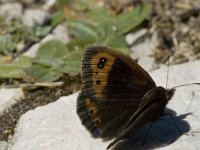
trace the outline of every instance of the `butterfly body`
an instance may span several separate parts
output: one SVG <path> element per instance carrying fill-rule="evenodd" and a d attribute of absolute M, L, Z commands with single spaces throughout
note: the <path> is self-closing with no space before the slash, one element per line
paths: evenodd
<path fill-rule="evenodd" d="M 89 131 L 94 138 L 99 137 L 105 140 L 115 139 L 109 147 L 121 139 L 128 138 L 139 128 L 148 122 L 157 119 L 163 112 L 166 105 L 171 98 L 174 92 L 174 89 L 167 90 L 162 87 L 156 87 L 156 84 L 147 72 L 130 58 L 122 53 L 112 49 L 102 46 L 97 46 L 93 45 L 87 47 L 83 55 L 82 66 L 82 77 L 83 85 L 77 101 L 77 113 L 80 118 L 82 123 Z"/>
<path fill-rule="evenodd" d="M 173 95 L 175 90 L 173 89 L 167 90 L 162 87 L 156 87 L 154 88 L 145 94 L 138 109 L 131 118 L 126 126 L 124 131 L 112 142 L 109 144 L 107 148 L 109 148 L 117 142 L 122 139 L 126 139 L 132 136 L 136 130 L 143 126 L 145 124 L 151 121 L 153 121 L 160 117 L 163 113 L 168 102 L 171 98 Z"/>

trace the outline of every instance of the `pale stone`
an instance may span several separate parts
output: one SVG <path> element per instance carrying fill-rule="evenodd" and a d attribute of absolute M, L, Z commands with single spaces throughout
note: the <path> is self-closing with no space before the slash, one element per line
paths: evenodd
<path fill-rule="evenodd" d="M 36 54 L 39 48 L 42 44 L 51 40 L 55 39 L 55 38 L 52 34 L 48 34 L 45 38 L 41 40 L 41 42 L 35 44 L 31 47 L 30 48 L 29 50 L 22 54 L 25 56 L 30 57 L 35 57 Z"/>
<path fill-rule="evenodd" d="M 40 43 L 37 43 L 35 44 L 31 47 L 24 53 L 22 54 L 25 56 L 34 58 L 36 54 L 38 49 L 41 45 Z"/>
<path fill-rule="evenodd" d="M 151 38 L 146 38 L 145 41 L 139 44 L 132 46 L 131 49 L 133 52 L 132 58 L 133 57 L 135 59 L 140 59 L 142 57 L 153 55 L 154 51 L 158 45 L 158 42 L 157 35 L 158 34 L 154 33 Z"/>
<path fill-rule="evenodd" d="M 68 31 L 66 25 L 61 25 L 63 24 L 59 25 L 54 29 L 52 33 L 54 34 L 52 35 L 56 38 L 55 39 L 62 41 L 63 43 L 67 43 L 70 39 L 68 35 Z"/>
<path fill-rule="evenodd" d="M 147 71 L 149 72 L 153 70 L 157 67 L 154 60 L 154 57 L 149 57 L 145 56 L 147 57 L 142 57 L 138 60 L 138 64 L 142 66 L 142 68 L 143 68 Z"/>
<path fill-rule="evenodd" d="M 55 102 L 42 107 L 39 107 L 22 115 L 16 128 L 14 137 L 8 150 L 53 150 L 57 149 L 62 150 L 70 149 L 77 150 L 101 150 L 105 149 L 109 142 L 104 142 L 100 139 L 93 139 L 88 132 L 82 125 L 76 113 L 76 102 L 78 93 L 61 98 Z M 165 149 L 169 150 L 182 149 L 184 150 L 189 149 L 198 149 L 200 146 L 200 123 L 200 108 L 200 86 L 195 85 L 189 86 L 177 88 L 174 96 L 170 101 L 167 107 L 167 112 L 169 112 L 175 117 L 175 122 L 173 120 L 169 115 L 164 116 L 154 122 L 147 136 L 147 133 L 150 127 L 140 129 L 131 139 L 121 141 L 115 145 L 115 149 L 122 150 L 126 149 L 126 150 L 146 148 L 149 149 Z M 168 86 L 169 88 L 183 84 L 194 82 L 200 82 L 200 60 L 195 62 L 174 66 L 170 66 L 169 79 Z M 167 68 L 165 67 L 152 72 L 151 75 L 157 84 L 156 85 L 165 87 Z M 146 138 L 144 148 L 141 144 L 144 140 Z M 178 127 L 185 133 L 183 134 L 179 132 Z M 192 112 L 192 114 L 187 114 L 188 112 Z M 176 122 L 178 126 L 176 128 L 175 123 Z"/>
<path fill-rule="evenodd" d="M 27 9 L 27 11 L 26 9 L 22 18 L 23 23 L 27 26 L 32 26 L 36 24 L 42 25 L 46 20 L 48 17 L 49 19 L 49 14 L 46 12 L 39 9 Z"/>
<path fill-rule="evenodd" d="M 82 125 L 76 113 L 76 105 L 77 93 L 66 97 L 62 97 L 57 101 L 46 106 L 37 108 L 28 112 L 20 118 L 16 132 L 14 138 L 13 145 L 8 149 L 11 150 L 52 150 L 62 150 L 71 149 L 75 150 L 82 149 L 80 150 L 96 149 L 101 148 L 105 149 L 107 144 L 100 141 L 100 139 L 96 140 L 92 139 L 90 135 Z"/>
<path fill-rule="evenodd" d="M 18 88 L 9 89 L 3 88 L 1 89 L 0 90 L 0 114 L 9 108 L 14 104 L 15 104 L 18 99 L 22 97 L 23 97 L 23 93 L 22 89 Z"/>
<path fill-rule="evenodd" d="M 136 32 L 127 34 L 125 37 L 125 39 L 128 45 L 131 45 L 132 44 L 141 37 L 145 35 L 148 31 L 147 29 L 142 29 Z"/>
<path fill-rule="evenodd" d="M 8 147 L 8 143 L 4 141 L 0 141 L 0 150 L 7 150 Z"/>
<path fill-rule="evenodd" d="M 12 2 L 14 3 L 5 3 L 0 5 L 0 16 L 4 17 L 6 22 L 9 23 L 12 19 L 16 19 L 21 17 L 22 13 L 22 9 L 23 9 L 21 4 L 17 2 Z"/>
<path fill-rule="evenodd" d="M 51 9 L 52 7 L 56 5 L 56 0 L 46 0 L 44 6 L 43 4 L 42 9 L 47 11 Z"/>

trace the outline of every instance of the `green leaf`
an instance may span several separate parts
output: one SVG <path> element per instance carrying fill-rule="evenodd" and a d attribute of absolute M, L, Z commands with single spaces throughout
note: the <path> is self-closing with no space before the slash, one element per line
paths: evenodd
<path fill-rule="evenodd" d="M 98 6 L 99 0 L 79 0 L 77 1 L 73 1 L 74 3 L 73 4 L 73 8 L 76 10 L 82 11 L 90 9 L 90 8 L 95 9 L 96 9 L 97 4 Z"/>
<path fill-rule="evenodd" d="M 151 9 L 151 5 L 147 3 L 119 15 L 113 14 L 110 10 L 97 8 L 90 10 L 90 7 L 88 7 L 89 12 L 86 12 L 85 16 L 80 19 L 68 20 L 69 32 L 76 37 L 71 41 L 65 45 L 61 42 L 57 40 L 53 40 L 45 43 L 40 47 L 36 54 L 36 57 L 32 59 L 32 64 L 29 58 L 21 58 L 17 61 L 6 65 L 4 63 L 0 63 L 0 77 L 22 78 L 25 74 L 23 69 L 25 69 L 26 73 L 34 79 L 39 82 L 45 82 L 54 81 L 58 79 L 65 73 L 71 74 L 72 73 L 77 73 L 80 71 L 81 67 L 82 54 L 84 49 L 88 44 L 95 43 L 105 45 L 122 51 L 126 53 L 128 48 L 124 38 L 124 34 L 132 30 L 140 24 L 150 15 Z M 27 38 L 34 40 L 48 33 L 50 28 L 35 28 L 31 30 L 24 37 L 28 36 Z M 17 45 L 11 45 L 15 42 L 12 42 L 12 36 L 7 37 L 7 44 L 1 44 L 2 41 L 0 39 L 0 51 L 2 51 L 2 45 L 4 46 L 3 50 L 8 49 L 11 51 L 3 51 L 3 53 L 8 52 L 12 52 L 12 49 Z M 63 12 L 59 12 L 52 18 L 52 26 L 54 26 L 61 21 L 64 17 Z M 85 1 L 82 1 L 75 7 L 88 8 L 79 4 Z M 69 0 L 60 0 L 60 3 L 64 3 L 69 2 Z"/>
<path fill-rule="evenodd" d="M 31 58 L 24 56 L 20 56 L 20 57 L 15 60 L 17 61 L 12 62 L 12 65 L 15 66 L 22 68 L 26 68 L 31 66 L 32 61 Z"/>
<path fill-rule="evenodd" d="M 65 61 L 65 63 L 62 67 L 62 70 L 66 73 L 70 73 L 68 74 L 72 73 L 76 73 L 80 72 L 81 64 L 83 49 L 82 51 L 80 50 L 78 51 L 76 51 L 72 53 L 71 54 Z"/>
<path fill-rule="evenodd" d="M 65 19 L 65 17 L 63 11 L 59 11 L 55 13 L 52 15 L 51 24 L 51 26 L 54 27 L 61 22 L 61 21 Z"/>
<path fill-rule="evenodd" d="M 12 36 L 9 34 L 5 34 L 7 35 L 0 36 L 0 53 L 6 55 L 12 54 L 13 53 L 16 46 L 17 45 L 13 40 Z"/>
<path fill-rule="evenodd" d="M 0 66 L 0 78 L 8 78 L 6 79 L 10 78 L 14 78 L 18 79 L 23 78 L 23 77 L 25 74 L 22 69 L 16 66 L 9 65 L 7 66 Z"/>
<path fill-rule="evenodd" d="M 69 26 L 70 32 L 71 34 L 75 35 L 76 38 L 81 39 L 79 42 L 87 41 L 87 39 L 94 39 L 90 41 L 92 42 L 91 43 L 101 44 L 109 46 L 118 49 L 126 50 L 125 52 L 126 54 L 128 48 L 124 38 L 124 34 L 130 31 L 136 27 L 140 24 L 150 15 L 151 9 L 151 5 L 147 3 L 142 6 L 139 6 L 129 11 L 116 16 L 110 11 L 106 9 L 94 9 L 90 11 L 86 12 L 86 14 L 83 18 L 74 20 L 69 22 Z M 79 47 L 79 43 L 74 47 Z"/>
<path fill-rule="evenodd" d="M 123 35 L 113 35 L 115 34 L 108 36 L 104 42 L 103 44 L 108 46 L 119 50 L 120 51 L 121 51 L 126 54 L 128 53 L 127 43 L 126 42 Z"/>
<path fill-rule="evenodd" d="M 50 26 L 38 27 L 40 26 L 36 27 L 37 28 L 33 29 L 33 33 L 34 33 L 36 37 L 43 37 L 48 34 L 51 29 L 51 27 Z"/>
<path fill-rule="evenodd" d="M 73 52 L 75 50 L 79 50 L 83 49 L 88 45 L 94 43 L 95 43 L 95 39 L 91 38 L 86 38 L 82 39 L 81 37 L 81 39 L 77 38 L 75 39 L 74 39 L 67 43 L 67 45 L 66 45 L 70 52 L 72 51 Z"/>
<path fill-rule="evenodd" d="M 86 39 L 87 38 L 92 38 L 96 40 L 100 39 L 104 39 L 110 32 L 107 31 L 111 29 L 112 22 L 111 21 L 114 15 L 114 14 L 110 13 L 112 12 L 106 9 L 98 8 L 97 9 L 93 9 L 90 11 L 86 12 L 85 16 L 82 18 L 72 20 L 68 22 L 69 30 L 70 33 L 78 38 Z"/>
<path fill-rule="evenodd" d="M 16 60 L 10 63 L 4 62 L 1 61 L 0 64 L 0 78 L 17 78 L 19 79 L 28 78 L 25 73 L 24 70 L 26 68 L 30 66 L 31 65 L 31 61 L 30 58 L 23 56 L 20 57 Z"/>
<path fill-rule="evenodd" d="M 59 59 L 66 55 L 69 51 L 65 45 L 66 44 L 64 44 L 58 40 L 52 40 L 47 42 L 42 45 L 41 46 L 38 50 L 36 54 L 36 58 L 39 59 L 47 60 L 49 61 L 53 61 L 57 59 Z"/>
<path fill-rule="evenodd" d="M 52 40 L 47 42 L 42 45 L 41 46 L 38 50 L 34 59 L 33 57 L 33 62 L 37 64 L 40 64 L 47 67 L 51 67 L 55 69 L 60 67 L 63 63 L 63 58 L 68 55 L 69 51 L 67 47 L 61 42 L 57 40 Z"/>
<path fill-rule="evenodd" d="M 61 77 L 63 73 L 76 73 L 80 71 L 80 66 L 81 62 L 82 52 L 81 53 L 82 48 L 78 47 L 75 48 L 75 46 L 76 42 L 80 42 L 82 40 L 77 40 L 72 43 L 69 42 L 66 46 L 61 42 L 53 40 L 42 45 L 38 51 L 36 55 L 36 58 L 33 58 L 33 62 L 32 66 L 26 69 L 26 73 L 30 76 L 36 81 L 41 82 L 54 81 Z M 70 51 L 67 49 L 72 48 Z"/>
<path fill-rule="evenodd" d="M 86 12 L 86 17 L 83 19 L 88 20 L 92 20 L 91 24 L 92 23 L 95 23 L 93 24 L 97 23 L 96 24 L 106 23 L 110 24 L 109 23 L 112 19 L 114 15 L 109 9 L 101 8 L 96 8 L 98 9 L 93 9 L 90 11 Z"/>
<path fill-rule="evenodd" d="M 71 1 L 69 0 L 58 0 L 59 7 L 62 9 L 62 7 L 63 9 L 65 5 Z"/>
<path fill-rule="evenodd" d="M 54 70 L 50 68 L 45 67 L 40 65 L 33 65 L 33 66 L 28 68 L 25 70 L 27 74 L 31 76 L 36 82 L 49 82 L 54 81 L 58 79 L 62 76 L 62 72 L 59 72 Z"/>
<path fill-rule="evenodd" d="M 22 31 L 21 35 L 22 34 L 21 36 L 23 36 L 24 40 L 29 41 L 33 41 L 37 42 L 38 41 L 43 37 L 48 34 L 51 29 L 51 27 L 49 26 L 40 27 L 40 26 L 35 25 L 32 27 L 23 27 Z"/>
<path fill-rule="evenodd" d="M 52 40 L 43 44 L 38 50 L 34 59 L 33 57 L 33 65 L 26 69 L 26 73 L 34 79 L 35 81 L 44 82 L 57 80 L 62 74 L 62 71 L 60 71 L 61 66 L 64 64 L 64 58 L 68 56 L 69 55 L 69 51 L 67 47 L 61 42 L 57 40 Z"/>
<path fill-rule="evenodd" d="M 128 32 L 136 27 L 144 21 L 144 19 L 145 19 L 150 15 L 152 6 L 151 5 L 150 3 L 145 3 L 144 5 L 140 6 L 138 6 L 134 9 L 130 11 L 123 13 L 116 17 L 116 22 L 112 25 L 115 26 L 116 26 L 117 32 L 120 34 L 124 34 Z"/>
<path fill-rule="evenodd" d="M 70 21 L 68 24 L 69 28 L 70 28 L 69 32 L 74 35 L 78 38 L 92 38 L 97 39 L 98 37 L 98 35 L 96 31 L 97 27 L 95 26 L 93 25 L 95 24 L 91 24 L 82 20 L 72 20 L 74 21 Z"/>

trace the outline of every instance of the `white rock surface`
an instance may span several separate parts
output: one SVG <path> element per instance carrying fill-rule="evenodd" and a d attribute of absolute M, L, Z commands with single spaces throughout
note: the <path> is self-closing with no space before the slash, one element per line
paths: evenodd
<path fill-rule="evenodd" d="M 4 88 L 0 89 L 0 114 L 4 111 L 11 107 L 15 102 L 16 104 L 16 100 L 17 100 L 22 97 L 23 97 L 23 91 L 19 88 L 7 89 Z"/>
<path fill-rule="evenodd" d="M 55 38 L 56 39 L 57 39 L 65 43 L 67 43 L 70 39 L 68 35 L 68 31 L 66 25 L 61 24 L 59 25 L 54 29 L 52 33 Z"/>
<path fill-rule="evenodd" d="M 157 33 L 155 31 L 154 34 L 150 37 L 144 39 L 146 40 L 140 43 L 135 44 L 131 47 L 131 51 L 134 52 L 131 54 L 131 58 L 138 60 L 138 64 L 142 65 L 145 70 L 150 71 L 155 70 L 153 69 L 157 68 L 155 61 L 154 63 L 154 58 L 152 56 L 154 53 L 154 51 L 158 45 Z M 143 29 L 135 33 L 130 33 L 127 35 L 126 36 L 126 40 L 129 45 L 130 45 L 134 42 L 139 38 L 147 33 L 147 30 L 145 29 Z"/>
<path fill-rule="evenodd" d="M 137 40 L 146 34 L 148 31 L 147 29 L 142 29 L 136 32 L 127 34 L 125 37 L 125 39 L 128 45 L 131 45 L 132 44 Z"/>
<path fill-rule="evenodd" d="M 19 122 L 9 150 L 64 150 L 68 149 L 79 150 L 104 150 L 109 142 L 102 142 L 101 139 L 93 139 L 82 125 L 76 113 L 76 105 L 77 93 L 67 97 L 63 97 L 55 102 L 28 112 L 21 117 Z M 177 89 L 175 95 L 170 102 L 168 106 L 168 111 L 172 113 L 179 127 L 183 132 L 189 135 L 184 135 L 180 134 L 174 124 L 174 122 L 170 116 L 164 116 L 154 122 L 150 132 L 145 143 L 146 147 L 151 148 L 173 150 L 177 149 L 188 150 L 199 149 L 200 145 L 200 108 L 200 86 L 196 86 L 192 86 L 182 87 Z M 189 63 L 170 67 L 170 70 L 168 87 L 170 87 L 182 84 L 194 82 L 200 82 L 200 61 Z M 135 134 L 132 139 L 122 141 L 117 144 L 115 148 L 119 150 L 124 149 L 140 149 L 147 131 L 144 127 L 144 129 L 137 131 L 141 134 Z M 165 86 L 167 68 L 163 68 L 150 73 L 158 85 Z M 186 114 L 191 111 L 194 114 Z M 194 91 L 194 97 L 191 96 Z"/>
<path fill-rule="evenodd" d="M 30 57 L 35 57 L 36 54 L 38 49 L 41 45 L 40 43 L 38 43 L 34 44 L 34 45 L 29 48 L 31 49 L 27 49 L 29 50 L 22 54 L 25 56 Z"/>
<path fill-rule="evenodd" d="M 0 150 L 7 150 L 8 148 L 8 143 L 4 141 L 0 141 Z"/>
<path fill-rule="evenodd" d="M 89 134 L 85 129 L 80 123 L 79 119 L 76 113 L 76 100 L 78 93 L 66 97 L 62 97 L 57 101 L 46 106 L 37 108 L 34 110 L 30 111 L 21 117 L 17 128 L 14 140 L 14 144 L 8 149 L 13 150 L 65 150 L 69 149 L 78 150 L 78 149 L 82 150 L 87 149 L 85 150 L 92 149 L 105 148 L 107 144 L 106 143 L 102 143 L 100 139 L 96 140 L 92 139 Z M 89 145 L 86 143 L 90 143 Z"/>
<path fill-rule="evenodd" d="M 183 129 L 188 127 L 189 129 L 188 135 L 182 135 L 178 140 L 171 144 L 161 148 L 159 149 L 166 150 L 179 150 L 177 149 L 186 150 L 198 150 L 200 147 L 200 108 L 199 110 L 200 104 L 200 85 L 190 85 L 192 86 L 188 86 L 177 88 L 174 96 L 170 102 L 169 101 L 168 107 L 176 112 L 176 116 L 179 116 L 184 115 L 188 113 L 192 113 L 193 114 L 186 115 L 184 119 L 182 119 L 186 121 L 190 124 L 185 126 L 184 127 L 184 122 L 180 122 L 179 126 L 183 128 Z M 168 87 L 171 88 L 179 85 L 197 82 L 200 83 L 200 61 L 196 61 L 196 62 L 181 64 L 183 65 L 177 65 L 169 68 L 170 70 L 169 74 Z M 160 69 L 155 71 L 151 74 L 152 76 L 155 80 L 158 86 L 160 85 L 165 87 L 166 81 L 166 73 L 167 67 L 164 67 Z M 194 92 L 194 97 L 193 95 Z"/>
<path fill-rule="evenodd" d="M 26 9 L 23 16 L 22 15 L 22 20 L 25 25 L 28 26 L 34 26 L 32 25 L 37 24 L 42 25 L 49 16 L 48 12 L 40 10 L 41 9 Z"/>
<path fill-rule="evenodd" d="M 22 9 L 23 9 L 21 4 L 16 2 L 12 2 L 14 3 L 5 3 L 0 5 L 0 16 L 4 17 L 6 22 L 8 23 L 13 19 L 20 18 L 22 14 Z"/>
<path fill-rule="evenodd" d="M 155 64 L 154 57 L 146 56 L 145 57 L 141 57 L 138 61 L 137 63 L 143 67 L 146 71 L 151 72 L 149 71 L 155 70 L 156 67 L 157 69 L 157 65 Z"/>
<path fill-rule="evenodd" d="M 42 7 L 42 9 L 47 11 L 51 9 L 52 7 L 56 5 L 56 0 L 45 0 L 45 3 Z"/>
<path fill-rule="evenodd" d="M 145 56 L 149 56 L 153 54 L 153 50 L 155 49 L 158 44 L 157 34 L 153 34 L 153 36 L 149 38 L 146 38 L 145 41 L 141 43 L 131 47 L 131 49 L 133 52 L 133 58 L 140 58 Z"/>

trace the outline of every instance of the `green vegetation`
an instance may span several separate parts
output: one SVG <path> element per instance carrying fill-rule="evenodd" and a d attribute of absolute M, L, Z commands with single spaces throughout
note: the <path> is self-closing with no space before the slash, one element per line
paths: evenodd
<path fill-rule="evenodd" d="M 110 9 L 98 7 L 91 7 L 91 5 L 86 5 L 87 1 L 80 0 L 74 5 L 67 8 L 63 7 L 65 3 L 70 3 L 66 0 L 59 0 L 60 9 L 52 15 L 51 21 L 50 25 L 42 26 L 35 26 L 31 28 L 25 27 L 18 21 L 10 27 L 6 29 L 4 33 L 0 37 L 0 52 L 1 56 L 0 67 L 0 77 L 2 80 L 11 78 L 16 79 L 21 79 L 27 82 L 47 82 L 56 81 L 65 74 L 71 75 L 75 75 L 80 72 L 81 58 L 84 48 L 90 44 L 101 44 L 121 50 L 126 54 L 128 51 L 128 47 L 125 41 L 124 35 L 137 27 L 146 19 L 150 16 L 151 10 L 151 6 L 148 2 L 127 10 L 121 13 L 116 13 Z M 24 44 L 31 43 L 37 43 L 51 31 L 59 23 L 63 22 L 63 19 L 68 27 L 71 40 L 66 44 L 56 40 L 49 41 L 41 45 L 34 58 L 27 57 L 20 55 L 16 58 L 9 61 L 5 58 L 15 56 L 18 43 L 23 42 Z M 69 16 L 71 10 L 80 10 L 79 14 L 74 16 Z M 66 16 L 66 8 L 68 12 Z"/>

